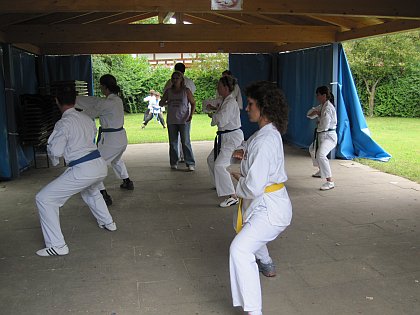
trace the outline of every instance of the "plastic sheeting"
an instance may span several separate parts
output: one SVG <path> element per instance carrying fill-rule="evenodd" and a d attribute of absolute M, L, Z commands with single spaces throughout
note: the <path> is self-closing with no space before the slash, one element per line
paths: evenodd
<path fill-rule="evenodd" d="M 230 69 L 237 78 L 242 89 L 251 82 L 259 80 L 272 80 L 277 77 L 278 85 L 285 93 L 289 106 L 289 121 L 287 133 L 282 137 L 288 142 L 299 147 L 308 148 L 312 141 L 316 122 L 307 118 L 306 113 L 313 106 L 317 105 L 315 93 L 316 87 L 323 85 L 332 87 L 333 81 L 333 66 L 338 67 L 337 89 L 338 93 L 335 97 L 335 104 L 337 109 L 338 121 L 337 131 L 338 139 L 336 157 L 347 159 L 352 159 L 357 157 L 385 161 L 389 159 L 390 155 L 371 139 L 347 60 L 342 46 L 338 44 L 338 65 L 334 65 L 334 53 L 332 45 L 318 47 L 275 55 L 259 54 L 236 54 L 230 55 Z M 250 123 L 244 110 L 241 114 L 242 126 L 246 140 L 259 127 L 254 124 Z"/>
<path fill-rule="evenodd" d="M 11 175 L 10 163 L 9 159 L 8 140 L 7 122 L 6 115 L 6 111 L 4 91 L 5 86 L 4 85 L 3 67 L 2 63 L 3 59 L 2 52 L 0 55 L 0 116 L 0 178 L 9 178 Z"/>
<path fill-rule="evenodd" d="M 332 72 L 333 50 L 331 45 L 308 49 L 288 53 L 283 53 L 278 55 L 279 63 L 278 61 L 279 84 L 286 96 L 289 106 L 289 120 L 287 133 L 282 137 L 288 142 L 300 147 L 308 148 L 313 140 L 314 130 L 316 127 L 316 120 L 311 120 L 306 117 L 307 111 L 312 107 L 318 105 L 316 98 L 315 91 L 318 86 L 325 85 L 329 86 L 332 81 Z"/>
<path fill-rule="evenodd" d="M 370 137 L 370 133 L 365 119 L 357 92 L 345 53 L 341 45 L 339 47 L 338 88 L 337 106 L 338 124 L 337 128 L 338 142 L 336 156 L 345 159 L 362 158 L 366 158 L 374 160 L 387 161 L 392 157 L 386 152 Z"/>
<path fill-rule="evenodd" d="M 67 81 L 74 80 L 82 80 L 88 82 L 89 93 L 92 95 L 93 89 L 93 83 L 91 58 L 88 54 L 83 56 L 44 56 L 44 67 L 45 83 L 63 80 Z M 37 94 L 39 84 L 37 72 L 37 56 L 12 47 L 13 58 L 14 84 L 16 95 L 29 94 Z M 4 90 L 4 78 L 3 55 L 1 52 L 0 57 L 0 121 L 0 179 L 11 179 L 11 175 L 9 151 L 6 109 Z M 33 158 L 33 154 L 32 147 L 17 146 L 18 163 L 20 171 L 26 169 L 30 164 Z M 16 120 L 19 127 L 20 121 L 23 111 L 20 104 L 16 102 L 15 106 Z"/>
<path fill-rule="evenodd" d="M 245 140 L 249 138 L 258 129 L 258 125 L 249 121 L 247 114 L 245 110 L 246 105 L 246 98 L 244 92 L 244 88 L 254 81 L 263 80 L 271 80 L 272 56 L 268 54 L 229 54 L 229 67 L 234 77 L 238 78 L 238 83 L 242 92 L 243 106 L 243 110 L 241 110 L 241 122 Z"/>
<path fill-rule="evenodd" d="M 93 83 L 92 64 L 90 55 L 80 55 L 76 56 L 45 56 L 44 70 L 46 83 L 48 84 L 55 81 L 70 81 L 77 80 L 84 81 L 88 83 L 88 89 L 89 95 L 93 95 Z"/>

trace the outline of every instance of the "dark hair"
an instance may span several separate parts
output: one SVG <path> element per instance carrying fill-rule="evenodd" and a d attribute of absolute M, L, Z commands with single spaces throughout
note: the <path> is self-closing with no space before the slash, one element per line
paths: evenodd
<path fill-rule="evenodd" d="M 100 84 L 104 86 L 106 88 L 112 93 L 114 94 L 118 94 L 120 92 L 120 88 L 117 84 L 116 78 L 112 75 L 110 74 L 106 74 L 100 77 Z"/>
<path fill-rule="evenodd" d="M 56 99 L 57 97 L 57 102 L 58 102 L 60 106 L 67 105 L 74 105 L 76 101 L 76 96 L 77 94 L 74 87 L 70 86 L 66 86 L 62 88 L 57 90 Z"/>
<path fill-rule="evenodd" d="M 277 84 L 267 81 L 258 81 L 246 87 L 245 91 L 245 95 L 255 100 L 258 107 L 262 116 L 264 116 L 274 124 L 274 125 L 281 134 L 285 133 L 287 129 L 288 119 L 288 104 L 283 92 L 275 85 Z"/>
<path fill-rule="evenodd" d="M 330 87 L 324 86 L 317 87 L 316 94 L 322 95 L 326 95 L 327 100 L 331 102 L 334 106 L 334 96 L 331 92 L 329 88 Z"/>
<path fill-rule="evenodd" d="M 176 63 L 174 67 L 175 72 L 176 71 L 180 71 L 181 73 L 185 73 L 185 68 L 186 68 L 184 64 L 182 63 Z"/>
<path fill-rule="evenodd" d="M 233 91 L 236 84 L 236 79 L 231 76 L 227 75 L 229 76 L 222 76 L 219 80 L 219 81 L 223 86 L 227 86 L 228 87 L 230 92 L 232 92 Z"/>
<path fill-rule="evenodd" d="M 232 76 L 232 72 L 230 70 L 226 70 L 222 72 L 222 75 L 227 75 Z"/>

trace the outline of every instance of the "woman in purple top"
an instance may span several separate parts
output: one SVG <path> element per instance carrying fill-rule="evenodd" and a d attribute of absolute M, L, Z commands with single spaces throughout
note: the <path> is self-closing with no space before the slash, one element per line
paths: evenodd
<path fill-rule="evenodd" d="M 169 153 L 171 169 L 177 169 L 178 157 L 178 135 L 180 135 L 185 162 L 189 171 L 195 171 L 195 161 L 190 143 L 190 139 L 185 138 L 188 136 L 186 123 L 191 121 L 196 105 L 194 98 L 190 90 L 185 85 L 184 77 L 182 73 L 176 70 L 171 77 L 171 87 L 166 90 L 159 104 L 161 106 L 167 106 L 167 125 L 169 140 Z M 191 105 L 191 111 L 189 107 L 189 102 Z"/>

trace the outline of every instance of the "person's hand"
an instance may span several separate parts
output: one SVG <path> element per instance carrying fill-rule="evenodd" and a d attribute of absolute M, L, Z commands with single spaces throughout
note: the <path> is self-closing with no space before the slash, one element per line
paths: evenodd
<path fill-rule="evenodd" d="M 244 150 L 242 149 L 238 149 L 240 150 L 235 150 L 232 155 L 232 157 L 238 159 L 238 160 L 242 160 L 244 156 Z"/>
<path fill-rule="evenodd" d="M 240 177 L 241 177 L 241 173 L 237 172 L 232 172 L 230 173 L 232 177 L 238 181 L 239 181 Z"/>
<path fill-rule="evenodd" d="M 216 110 L 219 104 L 218 104 L 215 106 L 214 106 L 209 103 L 206 105 L 206 108 L 209 110 Z"/>

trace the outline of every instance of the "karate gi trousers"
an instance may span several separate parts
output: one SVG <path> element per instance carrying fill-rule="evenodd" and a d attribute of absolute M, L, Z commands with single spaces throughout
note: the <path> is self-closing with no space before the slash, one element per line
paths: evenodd
<path fill-rule="evenodd" d="M 61 230 L 59 216 L 59 208 L 72 196 L 80 192 L 83 199 L 90 209 L 99 224 L 108 224 L 114 222 L 111 216 L 98 187 L 107 174 L 107 164 L 102 158 L 98 158 L 67 168 L 65 172 L 42 189 L 36 196 L 36 203 L 39 210 L 40 221 L 46 247 L 60 247 L 66 244 Z"/>

